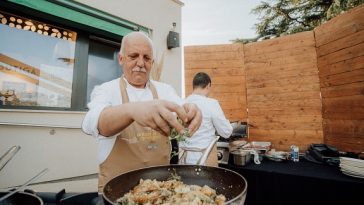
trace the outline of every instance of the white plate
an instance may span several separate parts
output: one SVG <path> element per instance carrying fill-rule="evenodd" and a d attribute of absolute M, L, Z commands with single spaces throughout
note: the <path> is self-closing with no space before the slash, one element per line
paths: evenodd
<path fill-rule="evenodd" d="M 364 177 L 364 173 L 354 171 L 341 168 L 341 171 L 347 173 L 354 175 L 360 176 Z"/>
<path fill-rule="evenodd" d="M 352 162 L 357 163 L 364 165 L 364 160 L 351 158 L 345 157 L 340 157 L 340 161 Z"/>
<path fill-rule="evenodd" d="M 340 164 L 339 166 L 342 168 L 349 170 L 355 171 L 360 173 L 364 174 L 364 168 L 362 168 L 354 166 L 344 165 L 346 164 Z"/>
<path fill-rule="evenodd" d="M 359 178 L 360 178 L 364 179 L 364 176 L 361 176 L 353 174 L 346 172 L 342 172 L 343 174 L 354 177 Z"/>

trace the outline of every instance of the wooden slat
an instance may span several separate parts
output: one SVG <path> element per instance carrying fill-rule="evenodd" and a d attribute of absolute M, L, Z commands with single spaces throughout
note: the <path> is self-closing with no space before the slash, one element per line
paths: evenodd
<path fill-rule="evenodd" d="M 245 73 L 244 68 L 240 67 L 236 68 L 224 69 L 219 68 L 201 69 L 186 69 L 185 72 L 185 77 L 193 79 L 194 76 L 199 72 L 204 72 L 211 76 L 245 76 Z"/>
<path fill-rule="evenodd" d="M 353 83 L 342 85 L 330 87 L 326 87 L 321 89 L 322 97 L 326 99 L 327 98 L 331 98 L 343 96 L 363 95 L 364 95 L 364 82 L 356 82 L 358 83 Z"/>
<path fill-rule="evenodd" d="M 360 30 L 362 31 L 352 33 L 342 38 L 337 40 L 321 46 L 317 48 L 317 56 L 320 57 L 337 51 L 343 49 L 351 47 L 359 44 L 364 42 L 364 30 Z"/>
<path fill-rule="evenodd" d="M 270 80 L 263 79 L 251 78 L 247 81 L 247 88 L 257 88 L 270 87 L 283 86 L 295 84 L 308 84 L 313 83 L 317 84 L 319 83 L 319 79 L 317 75 L 313 75 L 311 76 L 307 76 L 301 77 L 303 76 L 292 77 L 281 79 L 274 78 Z"/>
<path fill-rule="evenodd" d="M 336 133 L 334 132 L 340 133 L 355 134 L 360 134 L 360 135 L 364 133 L 364 125 L 363 120 L 351 120 L 333 119 L 323 119 L 323 125 L 325 132 L 330 133 Z"/>
<path fill-rule="evenodd" d="M 312 143 L 323 143 L 323 134 L 322 130 L 281 130 L 273 129 L 265 130 L 263 129 L 249 128 L 249 141 L 267 141 L 272 142 L 272 147 L 278 150 L 289 151 L 290 145 L 294 145 L 299 146 L 300 152 L 304 152 L 308 147 Z"/>
<path fill-rule="evenodd" d="M 258 42 L 246 44 L 244 46 L 244 55 L 245 57 L 252 56 L 259 54 L 272 52 L 293 49 L 299 47 L 311 46 L 315 46 L 314 38 L 313 36 L 313 32 L 311 31 L 306 31 L 308 32 L 303 32 L 278 38 L 274 39 L 266 40 Z"/>
<path fill-rule="evenodd" d="M 222 52 L 239 51 L 241 48 L 242 50 L 242 44 L 224 44 L 220 45 L 211 45 L 193 46 L 185 46 L 184 48 L 184 52 L 187 53 L 205 53 L 218 52 Z"/>
<path fill-rule="evenodd" d="M 188 68 L 200 69 L 211 68 L 229 69 L 231 68 L 242 67 L 243 65 L 243 61 L 239 59 L 236 59 L 232 60 L 226 60 L 216 61 L 206 60 L 202 61 L 202 60 L 189 61 L 185 61 L 185 67 Z"/>
<path fill-rule="evenodd" d="M 338 107 L 342 108 L 351 109 L 355 108 L 364 107 L 364 95 L 355 95 L 353 96 L 347 96 L 332 98 L 327 98 L 323 100 L 323 107 L 329 107 L 327 108 L 334 107 Z"/>
<path fill-rule="evenodd" d="M 294 117 L 282 119 L 281 120 L 275 119 L 271 119 L 267 120 L 267 119 L 249 116 L 249 121 L 247 121 L 255 127 L 261 129 L 275 129 L 279 130 L 296 129 L 306 129 L 310 130 L 322 129 L 322 121 L 319 119 L 314 118 L 310 117 L 302 117 L 298 119 Z"/>
<path fill-rule="evenodd" d="M 318 71 L 319 70 L 309 69 L 305 69 L 301 70 L 293 70 L 277 72 L 272 72 L 268 71 L 264 74 L 258 75 L 254 75 L 254 71 L 252 74 L 251 71 L 249 71 L 245 72 L 247 73 L 246 78 L 247 82 L 249 82 L 252 80 L 263 80 L 278 79 L 282 79 L 296 77 L 300 77 L 317 75 Z"/>
<path fill-rule="evenodd" d="M 353 70 L 353 71 L 341 73 L 323 77 L 319 78 L 321 79 L 321 86 L 322 88 L 326 87 L 330 87 L 339 85 L 348 84 L 359 82 L 364 82 L 364 67 L 363 69 Z"/>
<path fill-rule="evenodd" d="M 243 102 L 231 101 L 221 101 L 220 104 L 223 109 L 243 109 L 246 104 L 242 103 Z"/>
<path fill-rule="evenodd" d="M 249 108 L 248 110 L 249 112 L 249 116 L 271 116 L 273 117 L 279 115 L 277 116 L 292 115 L 298 116 L 311 115 L 320 115 L 321 113 L 321 105 L 317 105 L 319 106 L 313 106 L 307 107 L 309 106 L 301 107 L 283 107 L 273 108 L 269 107 L 263 108 L 264 107 L 256 108 Z"/>
<path fill-rule="evenodd" d="M 302 71 L 303 70 L 318 70 L 317 68 L 317 64 L 316 59 L 312 59 L 312 60 L 301 62 L 296 62 L 289 64 L 281 64 L 273 65 L 270 63 L 247 63 L 245 64 L 245 68 L 250 75 L 254 75 L 257 76 L 266 74 L 267 72 L 274 73 L 285 71 L 298 70 Z"/>
<path fill-rule="evenodd" d="M 299 47 L 298 47 L 294 49 L 285 50 L 270 52 L 265 52 L 258 55 L 248 56 L 245 57 L 249 59 L 250 60 L 246 62 L 255 62 L 270 61 L 274 61 L 282 57 L 283 56 L 287 56 L 285 57 L 290 58 L 295 57 L 295 59 L 300 59 L 300 57 L 304 57 L 303 56 L 312 54 L 316 55 L 316 50 L 314 46 L 312 44 L 311 46 Z"/>
<path fill-rule="evenodd" d="M 223 109 L 225 116 L 231 121 L 235 121 L 242 120 L 246 121 L 247 118 L 247 114 L 245 109 Z"/>
<path fill-rule="evenodd" d="M 293 92 L 297 92 L 314 91 L 318 91 L 320 90 L 320 86 L 317 84 L 299 85 L 291 85 L 279 87 L 260 88 L 250 88 L 247 90 L 247 94 L 249 95 L 253 94 L 254 95 L 269 94 L 267 93 L 273 94 L 288 93 Z"/>
<path fill-rule="evenodd" d="M 364 120 L 364 108 L 360 107 L 348 108 L 339 107 L 335 109 L 336 108 L 330 107 L 323 107 L 323 118 L 327 119 L 336 120 L 334 119 L 343 120 Z"/>
<path fill-rule="evenodd" d="M 257 102 L 253 102 L 249 101 L 248 100 L 249 108 L 270 107 L 281 107 L 279 106 L 286 107 L 303 107 L 307 106 L 309 107 L 314 106 L 321 105 L 321 101 L 318 97 L 317 99 L 313 99 L 295 100 L 277 101 L 273 101 Z"/>
<path fill-rule="evenodd" d="M 316 52 L 311 52 L 301 55 L 290 56 L 289 58 L 284 57 L 273 59 L 266 59 L 258 60 L 247 58 L 245 58 L 245 62 L 246 64 L 255 63 L 267 63 L 274 66 L 275 65 L 283 65 L 293 63 L 309 61 L 315 61 L 316 57 Z"/>
<path fill-rule="evenodd" d="M 320 98 L 320 92 L 318 91 L 306 91 L 302 92 L 298 93 L 300 94 L 294 93 L 289 93 L 273 94 L 268 93 L 266 94 L 256 95 L 250 94 L 248 97 L 247 95 L 247 100 L 250 102 L 255 102 L 274 101 L 284 101 L 288 99 L 292 100 L 307 99 L 316 99 Z"/>
<path fill-rule="evenodd" d="M 327 65 L 320 67 L 319 71 L 319 75 L 320 77 L 324 77 L 330 75 L 347 72 L 356 70 L 364 68 L 364 56 L 361 56 L 353 58 L 329 65 Z"/>
<path fill-rule="evenodd" d="M 195 61 L 212 60 L 231 60 L 240 59 L 241 57 L 239 53 L 237 52 L 216 52 L 214 53 L 186 53 L 185 56 L 185 61 Z"/>
<path fill-rule="evenodd" d="M 320 57 L 317 59 L 318 67 L 320 68 L 326 65 L 334 64 L 335 63 L 346 60 L 361 56 L 363 56 L 364 54 L 364 43 L 361 43 L 354 46 L 347 48 L 345 48 L 336 52 Z"/>
<path fill-rule="evenodd" d="M 246 94 L 242 95 L 232 95 L 229 93 L 217 93 L 212 92 L 209 96 L 209 97 L 217 99 L 219 102 L 224 101 L 231 101 L 242 102 L 246 102 Z"/>
<path fill-rule="evenodd" d="M 319 47 L 323 45 L 336 40 L 344 37 L 350 34 L 364 29 L 364 21 L 363 23 L 364 15 L 364 5 L 361 5 L 345 13 L 334 18 L 322 25 L 314 29 L 316 42 L 316 46 Z"/>

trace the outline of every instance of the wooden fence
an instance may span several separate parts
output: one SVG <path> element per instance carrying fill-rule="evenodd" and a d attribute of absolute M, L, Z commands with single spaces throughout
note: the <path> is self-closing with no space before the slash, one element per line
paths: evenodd
<path fill-rule="evenodd" d="M 193 46 L 185 47 L 185 70 L 186 96 L 192 92 L 192 79 L 195 73 L 203 71 L 209 74 L 212 78 L 213 92 L 212 96 L 220 101 L 226 116 L 232 121 L 241 120 L 249 123 L 249 140 L 260 141 L 271 141 L 274 148 L 281 150 L 288 150 L 290 145 L 294 144 L 305 150 L 309 144 L 323 142 L 336 146 L 341 150 L 358 152 L 364 150 L 364 20 L 364 6 L 360 6 L 335 18 L 312 31 L 244 45 L 239 44 L 210 46 Z"/>
<path fill-rule="evenodd" d="M 207 46 L 201 46 L 185 47 L 185 80 L 186 96 L 192 93 L 192 81 L 195 74 L 199 72 L 206 72 L 211 77 L 212 85 L 211 97 L 219 100 L 220 105 L 224 111 L 227 118 L 231 121 L 246 121 L 247 117 L 246 107 L 246 88 L 244 64 L 243 58 L 242 45 L 238 44 L 233 44 L 231 45 Z"/>
<path fill-rule="evenodd" d="M 357 152 L 364 151 L 364 6 L 360 6 L 330 21 L 314 30 L 316 39 L 317 55 L 317 63 L 319 70 L 320 83 L 322 96 L 323 121 L 324 139 L 325 143 L 333 145 L 342 149 Z"/>

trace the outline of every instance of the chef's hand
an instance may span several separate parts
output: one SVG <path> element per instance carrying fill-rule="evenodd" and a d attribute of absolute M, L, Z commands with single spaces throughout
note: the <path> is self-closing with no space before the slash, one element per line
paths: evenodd
<path fill-rule="evenodd" d="M 172 102 L 164 100 L 151 100 L 153 101 L 140 102 L 136 102 L 133 107 L 133 110 L 131 110 L 131 114 L 134 121 L 145 127 L 149 127 L 157 131 L 163 135 L 169 136 L 170 132 L 170 126 L 174 127 L 179 133 L 183 133 L 184 129 L 183 125 L 178 122 L 176 117 L 174 113 L 176 113 L 180 119 L 181 119 L 185 122 L 191 121 L 190 127 L 194 130 L 198 124 L 199 127 L 199 122 L 195 120 L 197 112 L 195 107 L 186 106 L 182 107 Z"/>
<path fill-rule="evenodd" d="M 185 110 L 186 111 L 188 120 L 187 121 L 189 132 L 191 136 L 195 133 L 200 126 L 202 122 L 202 114 L 199 108 L 194 104 L 190 103 L 187 103 L 183 105 L 183 107 Z M 182 117 L 181 119 L 183 119 Z"/>

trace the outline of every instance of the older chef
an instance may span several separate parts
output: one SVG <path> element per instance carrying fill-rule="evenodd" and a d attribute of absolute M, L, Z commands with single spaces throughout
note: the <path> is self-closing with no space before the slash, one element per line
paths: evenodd
<path fill-rule="evenodd" d="M 153 63 L 153 50 L 152 41 L 144 33 L 138 32 L 133 32 L 123 37 L 119 58 L 119 63 L 123 70 L 123 75 L 119 78 L 105 83 L 99 86 L 95 87 L 91 95 L 91 101 L 88 105 L 89 110 L 84 119 L 82 126 L 83 131 L 88 134 L 95 136 L 98 142 L 99 178 L 99 192 L 101 193 L 105 183 L 119 174 L 135 169 L 149 166 L 169 164 L 171 148 L 168 136 L 170 132 L 170 127 L 174 127 L 179 133 L 183 132 L 184 128 L 176 119 L 176 115 L 189 125 L 188 128 L 190 133 L 194 133 L 198 128 L 202 120 L 201 112 L 196 105 L 189 103 L 183 104 L 182 100 L 171 86 L 164 83 L 154 81 L 149 79 L 150 73 Z"/>

